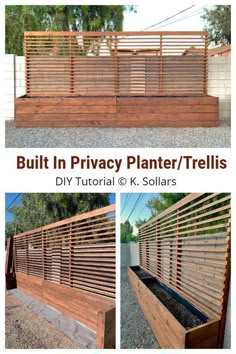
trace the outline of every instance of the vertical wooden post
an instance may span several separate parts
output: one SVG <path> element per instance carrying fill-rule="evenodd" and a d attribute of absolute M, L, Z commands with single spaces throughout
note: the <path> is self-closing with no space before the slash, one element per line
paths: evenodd
<path fill-rule="evenodd" d="M 231 216 L 230 216 L 228 220 L 227 227 L 227 235 L 228 245 L 226 262 L 225 279 L 223 292 L 222 307 L 222 312 L 220 325 L 218 346 L 219 348 L 223 348 L 226 323 L 227 309 L 229 292 L 231 273 Z M 231 209 L 231 207 L 229 210 L 231 215 Z"/>
<path fill-rule="evenodd" d="M 69 240 L 69 287 L 72 287 L 72 275 L 71 271 L 72 265 L 72 224 L 70 224 Z"/>
<path fill-rule="evenodd" d="M 159 77 L 159 94 L 162 94 L 163 90 L 163 35 L 160 35 L 160 60 Z"/>
<path fill-rule="evenodd" d="M 46 256 L 45 251 L 46 253 L 45 246 L 45 234 L 43 229 L 42 231 L 42 272 L 43 280 L 46 280 L 45 263 L 45 258 Z"/>
<path fill-rule="evenodd" d="M 170 251 L 169 258 L 169 280 L 170 284 L 172 284 L 173 268 L 173 245 L 171 239 L 169 242 L 169 253 Z"/>
<path fill-rule="evenodd" d="M 29 64 L 28 52 L 27 48 L 28 42 L 26 33 L 24 33 L 24 49 L 25 65 L 25 81 L 26 95 L 29 95 L 30 93 L 30 87 L 29 72 L 28 68 Z"/>
<path fill-rule="evenodd" d="M 158 219 L 156 222 L 156 232 L 157 248 L 157 252 L 156 256 L 157 264 L 157 272 L 158 276 L 161 276 L 161 269 L 162 271 L 161 262 L 161 257 L 160 240 L 160 222 Z"/>
<path fill-rule="evenodd" d="M 119 88 L 118 79 L 118 39 L 116 34 L 114 37 L 115 42 L 114 40 L 114 95 L 117 96 L 118 94 Z"/>
<path fill-rule="evenodd" d="M 29 248 L 28 241 L 28 235 L 25 236 L 25 241 L 26 257 L 26 274 L 29 275 L 29 261 L 28 246 Z"/>
<path fill-rule="evenodd" d="M 13 255 L 12 268 L 14 274 L 16 271 L 16 254 L 15 239 L 13 235 Z"/>
<path fill-rule="evenodd" d="M 176 249 L 176 287 L 179 289 L 181 289 L 181 284 L 180 286 L 181 278 L 181 249 L 182 247 L 179 239 L 180 237 L 180 235 L 179 234 L 181 225 L 179 221 L 180 214 L 180 210 L 178 208 L 176 212 L 177 214 L 177 232 Z"/>
<path fill-rule="evenodd" d="M 14 248 L 14 237 L 10 237 L 12 238 L 8 238 L 7 243 L 6 259 L 5 266 L 6 287 L 6 290 L 8 290 L 12 289 L 16 287 L 15 273 Z"/>
<path fill-rule="evenodd" d="M 98 311 L 97 318 L 97 327 L 96 348 L 99 349 L 114 349 L 115 347 L 115 333 L 116 335 L 115 326 L 115 317 L 116 313 L 115 308 L 105 311 Z"/>
<path fill-rule="evenodd" d="M 138 229 L 138 242 L 139 248 L 138 246 L 139 254 L 139 265 L 142 265 L 142 252 L 141 254 L 142 250 L 142 242 L 140 242 L 140 229 Z"/>
<path fill-rule="evenodd" d="M 149 259 L 150 261 L 150 256 L 149 245 L 149 241 L 147 238 L 146 243 L 146 267 L 149 271 L 150 262 Z"/>
<path fill-rule="evenodd" d="M 72 45 L 72 36 L 69 36 L 69 56 L 70 64 L 69 62 L 70 72 L 70 93 L 73 94 L 74 92 L 74 81 L 73 64 L 73 53 L 72 48 L 73 50 Z"/>
<path fill-rule="evenodd" d="M 204 57 L 204 90 L 203 88 L 204 92 L 204 95 L 207 95 L 208 91 L 208 34 L 205 35 L 205 40 Z"/>

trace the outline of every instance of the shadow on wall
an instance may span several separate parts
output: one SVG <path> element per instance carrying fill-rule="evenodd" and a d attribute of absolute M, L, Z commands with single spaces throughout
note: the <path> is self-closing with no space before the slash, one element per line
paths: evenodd
<path fill-rule="evenodd" d="M 139 265 L 139 248 L 138 243 L 132 242 L 131 242 L 128 244 L 121 243 L 121 280 L 127 280 L 128 275 L 127 270 L 128 266 L 132 266 Z"/>

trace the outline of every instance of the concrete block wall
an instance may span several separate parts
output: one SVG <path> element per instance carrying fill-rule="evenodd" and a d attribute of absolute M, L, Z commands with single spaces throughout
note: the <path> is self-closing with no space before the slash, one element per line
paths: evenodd
<path fill-rule="evenodd" d="M 229 125 L 231 122 L 231 56 L 222 56 L 220 57 L 209 57 L 208 68 L 208 94 L 214 96 L 219 97 L 219 103 L 220 110 L 219 115 L 221 124 L 225 124 Z"/>
<path fill-rule="evenodd" d="M 16 56 L 15 64 L 16 66 L 15 79 L 16 77 L 16 98 L 25 94 L 25 60 L 24 56 Z"/>
<path fill-rule="evenodd" d="M 134 266 L 139 265 L 139 244 L 134 242 L 131 242 L 130 245 L 130 266 Z"/>
<path fill-rule="evenodd" d="M 219 97 L 220 103 L 220 124 L 230 124 L 231 118 L 231 57 L 209 57 L 208 74 L 208 94 L 210 95 Z M 25 70 L 24 57 L 20 57 L 9 54 L 10 55 L 5 55 L 4 88 L 4 95 L 5 117 L 7 119 L 14 119 L 14 99 L 25 94 Z"/>
<path fill-rule="evenodd" d="M 128 244 L 121 243 L 120 248 L 120 271 L 121 281 L 123 281 L 127 280 L 128 276 L 127 275 L 127 267 L 130 266 L 130 245 Z"/>
<path fill-rule="evenodd" d="M 4 75 L 3 79 L 4 85 L 4 107 L 5 117 L 6 119 L 10 119 L 14 118 L 14 109 L 15 89 L 15 56 L 10 54 L 9 55 L 5 55 L 4 62 Z"/>
<path fill-rule="evenodd" d="M 14 103 L 15 97 L 21 96 L 25 94 L 25 58 L 22 56 L 17 56 L 10 54 L 6 54 L 4 60 L 4 105 L 5 119 L 14 119 Z"/>

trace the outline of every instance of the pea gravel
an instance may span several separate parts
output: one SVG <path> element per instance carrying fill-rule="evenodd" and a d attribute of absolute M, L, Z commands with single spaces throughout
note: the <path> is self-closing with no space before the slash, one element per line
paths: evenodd
<path fill-rule="evenodd" d="M 13 295 L 7 293 L 6 296 L 5 325 L 5 347 L 8 349 L 55 349 L 59 348 L 68 349 L 78 348 L 79 347 L 75 344 L 52 324 L 35 314 Z"/>
<path fill-rule="evenodd" d="M 33 128 L 15 128 L 13 119 L 6 121 L 5 140 L 5 146 L 8 148 L 108 148 L 154 148 L 230 148 L 231 143 L 230 136 L 230 127 L 225 125 L 217 128 Z"/>
<path fill-rule="evenodd" d="M 155 338 L 146 320 L 140 307 L 139 306 L 134 294 L 126 279 L 121 282 L 121 349 L 159 349 L 160 347 Z"/>

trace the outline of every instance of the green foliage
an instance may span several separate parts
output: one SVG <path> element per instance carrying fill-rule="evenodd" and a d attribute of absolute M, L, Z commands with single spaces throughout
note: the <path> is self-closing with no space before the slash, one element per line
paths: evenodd
<path fill-rule="evenodd" d="M 138 218 L 135 223 L 135 226 L 138 228 L 149 220 L 146 219 L 142 219 Z"/>
<path fill-rule="evenodd" d="M 176 203 L 187 195 L 189 194 L 187 193 L 161 193 L 160 192 L 159 197 L 150 199 L 147 203 L 147 207 L 151 210 L 151 218 L 159 214 L 171 206 Z"/>
<path fill-rule="evenodd" d="M 132 236 L 130 240 L 132 242 L 138 242 L 138 236 Z"/>
<path fill-rule="evenodd" d="M 151 198 L 151 199 L 147 201 L 146 206 L 146 207 L 150 209 L 151 213 L 149 220 L 156 216 L 186 196 L 189 193 L 159 193 L 158 197 Z M 148 221 L 148 220 L 139 218 L 135 223 L 135 226 L 138 228 L 142 225 Z"/>
<path fill-rule="evenodd" d="M 129 221 L 127 219 L 123 224 L 122 222 L 120 226 L 121 232 L 121 243 L 128 243 L 133 240 L 131 239 L 134 238 L 133 233 L 133 228 Z"/>
<path fill-rule="evenodd" d="M 64 5 L 44 6 L 32 5 L 34 6 L 22 5 L 10 5 L 6 7 L 6 17 L 5 21 L 6 29 L 6 53 L 10 54 L 23 55 L 23 41 L 24 31 L 97 31 L 121 31 L 123 26 L 124 14 L 126 10 L 131 11 L 135 11 L 135 6 L 111 5 L 107 6 L 103 5 Z"/>
<path fill-rule="evenodd" d="M 201 17 L 205 23 L 204 29 L 209 32 L 209 38 L 210 42 L 212 42 L 216 45 L 231 44 L 231 5 L 218 5 L 213 7 L 210 9 L 204 9 L 204 13 Z"/>
<path fill-rule="evenodd" d="M 50 223 L 68 218 L 75 215 L 84 213 L 105 206 L 109 204 L 109 194 L 105 193 L 93 193 L 95 194 L 87 193 L 26 193 L 22 195 L 21 201 L 21 205 L 12 206 L 9 211 L 13 214 L 13 221 L 6 223 L 6 239 L 12 236 L 16 233 L 18 233 L 33 229 Z"/>

